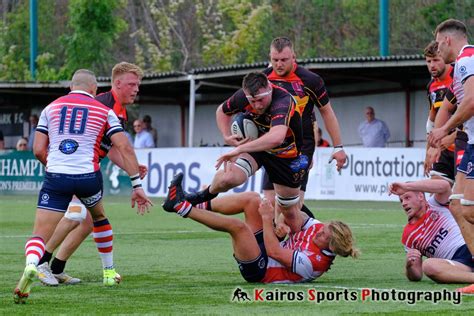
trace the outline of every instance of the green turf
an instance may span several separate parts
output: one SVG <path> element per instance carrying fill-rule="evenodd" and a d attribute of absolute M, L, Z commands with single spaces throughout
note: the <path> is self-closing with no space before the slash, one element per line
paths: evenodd
<path fill-rule="evenodd" d="M 321 315 L 377 313 L 388 314 L 406 314 L 413 311 L 419 314 L 466 314 L 473 310 L 474 298 L 464 296 L 459 306 L 446 301 L 435 304 L 423 301 L 412 305 L 400 301 L 378 302 L 360 300 L 361 288 L 431 291 L 454 290 L 458 285 L 438 285 L 426 278 L 416 283 L 408 282 L 404 275 L 404 252 L 400 242 L 401 231 L 406 219 L 397 203 L 311 201 L 307 203 L 320 220 L 339 219 L 351 224 L 362 253 L 360 260 L 337 258 L 330 271 L 312 283 L 300 285 L 257 285 L 244 282 L 232 257 L 230 240 L 226 234 L 212 231 L 201 225 L 162 211 L 159 198 L 154 200 L 155 206 L 150 214 L 139 216 L 129 206 L 128 199 L 106 197 L 106 210 L 114 230 L 114 254 L 117 271 L 123 276 L 123 283 L 114 288 L 103 288 L 101 281 L 101 264 L 92 238 L 88 238 L 68 264 L 67 272 L 84 280 L 81 285 L 50 288 L 39 285 L 33 287 L 30 297 L 26 305 L 14 305 L 12 297 L 12 291 L 24 267 L 23 247 L 27 236 L 31 234 L 36 197 L 2 196 L 0 203 L 0 267 L 0 315 L 60 314 L 231 314 L 275 314 L 295 315 L 316 314 Z M 293 291 L 303 291 L 306 298 L 302 301 L 283 301 L 238 303 L 231 301 L 233 292 L 239 286 L 252 297 L 256 288 L 274 292 Z M 309 290 L 323 291 L 328 295 L 345 292 L 358 294 L 357 301 L 324 302 L 317 304 L 307 300 Z"/>

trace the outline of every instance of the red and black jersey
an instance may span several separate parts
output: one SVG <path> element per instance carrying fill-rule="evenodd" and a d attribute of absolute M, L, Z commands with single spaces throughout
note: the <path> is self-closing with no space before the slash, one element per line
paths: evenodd
<path fill-rule="evenodd" d="M 260 115 L 256 114 L 254 110 L 248 101 L 242 88 L 222 104 L 222 108 L 224 113 L 228 115 L 232 115 L 239 112 L 249 113 L 259 130 L 259 134 L 267 133 L 271 127 L 279 125 L 285 125 L 289 127 L 285 138 L 282 144 L 270 150 L 269 153 L 284 158 L 293 158 L 298 156 L 301 151 L 302 141 L 302 128 L 301 117 L 298 111 L 296 111 L 296 103 L 294 98 L 284 89 L 272 84 L 272 99 L 271 104 L 268 108 L 265 113 Z"/>
<path fill-rule="evenodd" d="M 125 129 L 125 125 L 127 121 L 127 116 L 126 107 L 119 102 L 117 97 L 111 89 L 110 91 L 97 95 L 95 99 L 103 104 L 108 107 L 112 109 L 119 119 L 123 129 Z M 112 145 L 111 139 L 105 136 L 102 141 L 100 145 L 100 157 L 101 159 L 105 157 L 109 151 Z"/>
<path fill-rule="evenodd" d="M 319 108 L 329 104 L 329 97 L 323 80 L 319 75 L 299 66 L 294 64 L 293 70 L 289 75 L 282 77 L 276 74 L 271 66 L 263 71 L 272 83 L 286 89 L 289 93 L 293 95 L 297 103 L 296 109 L 300 114 L 302 118 L 303 140 L 302 153 L 306 155 L 311 159 L 315 149 L 315 141 L 312 120 L 313 110 L 315 106 Z"/>
<path fill-rule="evenodd" d="M 450 87 L 452 83 L 453 79 L 453 72 L 454 68 L 452 66 L 448 66 L 448 75 L 442 80 L 435 78 L 431 79 L 427 86 L 427 94 L 430 106 L 430 111 L 433 107 L 437 113 L 442 104 L 445 97 L 453 104 L 456 104 L 456 99 Z"/>

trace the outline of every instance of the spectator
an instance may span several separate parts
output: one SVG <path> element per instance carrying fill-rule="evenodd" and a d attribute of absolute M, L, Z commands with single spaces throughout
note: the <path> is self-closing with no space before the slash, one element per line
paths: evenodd
<path fill-rule="evenodd" d="M 365 113 L 367 120 L 361 123 L 358 129 L 359 135 L 362 140 L 364 147 L 386 147 L 386 143 L 390 136 L 390 132 L 385 122 L 381 120 L 375 118 L 375 113 L 373 108 L 369 106 L 365 109 Z"/>
<path fill-rule="evenodd" d="M 135 133 L 136 133 L 134 143 L 134 147 L 138 149 L 141 148 L 151 148 L 155 147 L 153 140 L 152 134 L 144 129 L 144 122 L 138 119 L 134 121 L 133 126 Z"/>
<path fill-rule="evenodd" d="M 317 134 L 316 133 L 317 139 L 317 147 L 329 147 L 331 146 L 329 142 L 326 140 L 322 138 L 322 132 L 321 128 L 318 127 Z"/>
<path fill-rule="evenodd" d="M 27 151 L 28 149 L 28 138 L 25 137 L 21 137 L 17 142 L 16 146 L 16 150 L 19 151 Z"/>
<path fill-rule="evenodd" d="M 3 133 L 0 129 L 0 150 L 4 150 L 5 148 L 5 146 Z"/>
<path fill-rule="evenodd" d="M 28 139 L 28 150 L 32 150 L 33 148 L 34 139 L 36 128 L 38 124 L 38 119 L 39 121 L 38 115 L 34 114 L 33 114 L 29 116 L 30 128 L 30 133 Z"/>
<path fill-rule="evenodd" d="M 158 142 L 158 134 L 157 130 L 153 127 L 152 126 L 152 120 L 150 116 L 151 115 L 146 115 L 143 117 L 144 129 L 147 131 L 151 133 L 155 146 L 157 146 Z"/>

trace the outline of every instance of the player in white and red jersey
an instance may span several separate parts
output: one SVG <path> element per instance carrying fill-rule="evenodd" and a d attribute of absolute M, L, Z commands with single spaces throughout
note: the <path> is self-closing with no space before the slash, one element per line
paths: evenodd
<path fill-rule="evenodd" d="M 138 212 L 144 213 L 152 204 L 143 191 L 138 175 L 139 167 L 134 151 L 125 135 L 118 119 L 113 111 L 94 99 L 97 88 L 96 76 L 89 70 L 82 69 L 75 72 L 71 84 L 71 93 L 54 101 L 43 110 L 36 131 L 33 151 L 38 160 L 46 166 L 45 178 L 39 195 L 32 237 L 25 244 L 26 265 L 23 274 L 14 292 L 14 303 L 24 303 L 29 294 L 33 282 L 38 274 L 37 267 L 45 249 L 45 244 L 51 236 L 57 224 L 65 213 L 73 195 L 77 196 L 89 210 L 94 222 L 94 237 L 104 268 L 104 285 L 108 286 L 120 283 L 120 276 L 114 269 L 112 252 L 113 236 L 111 225 L 105 215 L 102 199 L 102 177 L 99 166 L 99 145 L 104 136 L 110 137 L 123 159 L 125 171 L 130 175 L 134 189 L 131 197 L 132 207 L 138 202 Z"/>
<path fill-rule="evenodd" d="M 458 102 L 458 107 L 455 113 L 440 127 L 433 130 L 429 138 L 431 145 L 437 146 L 442 138 L 458 125 L 463 124 L 468 135 L 468 143 L 462 159 L 458 167 L 455 182 L 454 193 L 451 197 L 450 209 L 460 228 L 471 254 L 474 254 L 474 136 L 474 46 L 468 45 L 467 36 L 467 28 L 461 21 L 450 19 L 438 25 L 435 31 L 435 35 L 439 53 L 446 63 L 455 62 L 452 89 Z M 474 294 L 474 284 L 459 291 Z"/>
<path fill-rule="evenodd" d="M 332 263 L 337 255 L 328 249 L 319 248 L 326 243 L 321 242 L 321 239 L 325 240 L 331 237 L 331 230 L 330 226 L 335 223 L 324 224 L 315 219 L 310 218 L 300 232 L 289 234 L 288 238 L 284 241 L 280 242 L 280 247 L 293 251 L 292 269 L 288 269 L 285 265 L 269 256 L 265 276 L 261 282 L 266 283 L 294 283 L 314 280 L 330 269 Z"/>
<path fill-rule="evenodd" d="M 451 190 L 449 182 L 441 179 L 432 179 L 412 182 L 396 182 L 391 184 L 389 188 L 390 193 L 398 195 L 403 208 L 407 214 L 408 222 L 404 229 L 402 236 L 402 242 L 407 252 L 406 271 L 407 278 L 411 281 L 417 281 L 421 280 L 423 273 L 436 282 L 441 283 L 465 283 L 474 281 L 474 264 L 471 259 L 471 255 L 461 234 L 459 227 L 447 207 Z M 427 201 L 424 193 L 435 193 Z M 421 261 L 422 255 L 429 259 Z"/>
<path fill-rule="evenodd" d="M 38 277 L 43 284 L 50 286 L 56 286 L 61 283 L 64 284 L 78 284 L 82 280 L 70 276 L 64 272 L 67 261 L 74 252 L 89 235 L 93 229 L 93 221 L 82 202 L 74 196 L 64 216 L 58 224 L 55 231 L 46 245 L 44 254 L 39 263 L 38 268 Z M 127 115 L 126 106 L 133 103 L 139 90 L 140 81 L 143 76 L 143 72 L 140 67 L 130 63 L 124 62 L 120 62 L 113 67 L 111 75 L 111 83 L 112 87 L 110 91 L 97 95 L 95 99 L 113 111 L 117 116 L 124 129 L 127 119 Z M 110 138 L 104 137 L 100 143 L 99 160 L 107 156 L 116 166 L 121 168 L 123 164 L 120 153 L 113 147 Z M 140 178 L 143 179 L 147 172 L 147 167 L 139 164 Z M 49 264 L 53 256 L 53 252 L 60 245 L 61 245 L 50 265 Z"/>
<path fill-rule="evenodd" d="M 186 200 L 181 184 L 183 174 L 179 173 L 175 176 L 169 188 L 168 195 L 163 204 L 164 211 L 176 213 L 181 216 L 190 218 L 215 230 L 229 233 L 233 241 L 234 257 L 245 280 L 249 282 L 276 283 L 294 283 L 311 281 L 328 271 L 336 255 L 356 257 L 358 252 L 353 246 L 352 232 L 346 224 L 335 220 L 324 225 L 316 220 L 308 218 L 306 214 L 300 211 L 300 215 L 306 217 L 306 221 L 300 232 L 291 234 L 286 241 L 278 241 L 273 225 L 274 208 L 268 200 L 261 200 L 259 194 L 252 192 L 243 193 L 224 196 L 194 207 Z M 220 215 L 213 212 L 218 212 L 225 215 L 231 215 L 244 212 L 245 216 L 245 222 L 239 219 Z"/>

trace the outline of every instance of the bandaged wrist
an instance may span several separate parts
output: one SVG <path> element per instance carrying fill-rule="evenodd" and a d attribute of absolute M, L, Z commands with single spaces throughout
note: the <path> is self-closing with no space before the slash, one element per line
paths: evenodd
<path fill-rule="evenodd" d="M 130 178 L 133 190 L 134 189 L 143 187 L 142 186 L 142 185 L 139 174 L 137 173 L 136 175 L 130 176 Z"/>
<path fill-rule="evenodd" d="M 426 125 L 426 131 L 428 135 L 434 128 L 434 123 L 435 122 L 431 121 L 428 117 Z"/>

